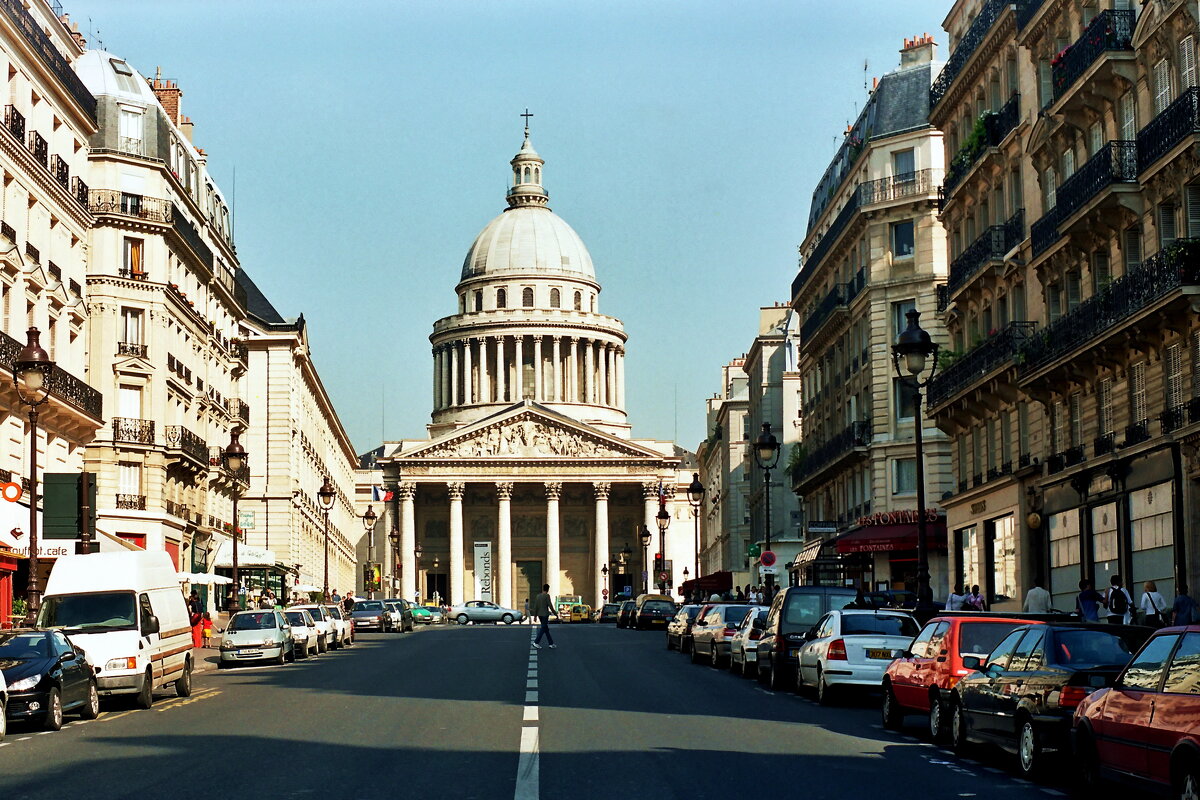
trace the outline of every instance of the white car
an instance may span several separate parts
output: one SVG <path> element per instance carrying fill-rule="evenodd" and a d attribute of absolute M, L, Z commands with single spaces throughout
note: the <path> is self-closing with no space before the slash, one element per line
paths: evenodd
<path fill-rule="evenodd" d="M 844 609 L 827 612 L 805 636 L 805 642 L 799 652 L 798 686 L 815 686 L 819 703 L 830 703 L 832 688 L 852 686 L 877 688 L 887 667 L 897 655 L 905 650 L 920 630 L 920 626 L 910 614 L 901 611 Z"/>
<path fill-rule="evenodd" d="M 317 631 L 317 653 L 326 652 L 329 648 L 338 646 L 336 622 L 323 605 L 317 604 L 301 604 L 288 607 L 288 611 L 301 610 L 309 613 L 313 620 Z"/>
<path fill-rule="evenodd" d="M 460 605 L 451 607 L 447 616 L 461 625 L 473 622 L 477 623 L 484 622 L 511 624 L 523 620 L 523 613 L 517 610 L 504 608 L 490 601 L 476 600 Z"/>
<path fill-rule="evenodd" d="M 285 617 L 291 628 L 295 651 L 301 657 L 315 655 L 320 651 L 319 647 L 320 635 L 315 622 L 309 611 L 302 609 L 289 608 L 284 611 Z"/>
<path fill-rule="evenodd" d="M 6 682 L 3 673 L 0 671 L 0 741 L 2 741 L 6 733 L 7 727 L 7 719 L 6 715 L 8 702 L 8 694 Z"/>
<path fill-rule="evenodd" d="M 769 607 L 763 606 L 753 606 L 744 616 L 729 644 L 730 650 L 729 669 L 746 677 L 757 675 L 757 643 L 761 635 Z"/>
<path fill-rule="evenodd" d="M 354 642 L 354 628 L 353 621 L 345 614 L 340 606 L 335 604 L 326 604 L 322 606 L 331 617 L 334 623 L 335 635 L 332 647 L 337 648 L 348 646 Z"/>

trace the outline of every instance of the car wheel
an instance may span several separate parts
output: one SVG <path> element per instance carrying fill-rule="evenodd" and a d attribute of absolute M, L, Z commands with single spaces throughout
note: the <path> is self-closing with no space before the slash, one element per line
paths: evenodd
<path fill-rule="evenodd" d="M 319 636 L 318 639 L 317 650 L 318 654 L 322 653 L 327 652 L 328 648 L 328 644 L 327 637 L 323 636 Z"/>
<path fill-rule="evenodd" d="M 769 677 L 764 669 L 758 664 L 756 664 L 755 675 L 757 682 L 761 684 L 765 684 L 769 682 Z"/>
<path fill-rule="evenodd" d="M 88 688 L 88 694 L 85 702 L 79 711 L 81 718 L 87 720 L 94 720 L 99 716 L 100 710 L 100 703 L 97 686 L 95 680 L 90 680 Z M 3 738 L 3 732 L 0 728 L 0 738 Z M 2 708 L 0 710 L 0 717 L 3 713 Z"/>
<path fill-rule="evenodd" d="M 47 709 L 42 724 L 43 729 L 49 731 L 60 731 L 63 721 L 63 711 L 60 690 L 56 687 L 52 687 L 49 692 L 47 699 Z"/>
<path fill-rule="evenodd" d="M 744 664 L 740 667 L 734 656 L 734 652 L 731 647 L 731 650 L 728 662 L 728 668 L 730 672 L 737 674 L 744 672 Z"/>
<path fill-rule="evenodd" d="M 154 703 L 153 684 L 153 677 L 151 671 L 148 669 L 145 674 L 142 686 L 136 697 L 136 706 L 142 709 L 150 709 Z"/>
<path fill-rule="evenodd" d="M 275 659 L 274 658 L 274 663 L 279 666 L 285 665 L 287 659 L 285 651 L 281 644 L 279 653 Z"/>
<path fill-rule="evenodd" d="M 293 663 L 297 660 L 297 655 L 295 647 L 294 641 L 291 641 L 291 646 L 287 653 L 286 658 L 287 661 Z"/>
<path fill-rule="evenodd" d="M 930 738 L 935 743 L 939 743 L 944 740 L 946 732 L 945 710 L 939 697 L 935 695 L 930 697 L 930 710 L 928 716 L 928 723 Z"/>
<path fill-rule="evenodd" d="M 816 690 L 817 700 L 820 705 L 826 706 L 831 705 L 833 698 L 833 689 L 827 682 L 820 666 L 818 666 L 816 684 Z"/>
<path fill-rule="evenodd" d="M 190 659 L 185 659 L 183 673 L 174 683 L 174 688 L 178 697 L 189 697 L 192 693 L 192 663 Z"/>
<path fill-rule="evenodd" d="M 467 614 L 461 614 L 457 616 L 456 621 L 459 625 L 467 625 L 469 622 L 469 618 Z"/>
<path fill-rule="evenodd" d="M 721 665 L 717 647 L 715 643 L 712 646 L 710 653 L 710 665 L 714 668 L 719 668 Z"/>
<path fill-rule="evenodd" d="M 888 730 L 900 730 L 903 725 L 903 714 L 895 697 L 894 692 L 890 684 L 887 684 L 884 689 L 883 698 L 881 708 L 881 719 L 883 727 Z"/>
<path fill-rule="evenodd" d="M 666 647 L 669 651 L 674 649 L 672 643 L 670 634 L 667 634 L 666 639 Z"/>
<path fill-rule="evenodd" d="M 1017 749 L 1018 753 L 1018 766 L 1022 775 L 1027 778 L 1031 778 L 1037 775 L 1041 768 L 1043 759 L 1040 740 L 1032 719 L 1026 717 L 1019 720 Z"/>
<path fill-rule="evenodd" d="M 7 732 L 6 703 L 0 698 L 0 741 L 3 740 Z"/>
<path fill-rule="evenodd" d="M 967 736 L 967 723 L 965 710 L 960 703 L 955 703 L 951 708 L 951 715 L 950 734 L 952 747 L 957 753 L 962 754 L 968 751 L 970 746 Z"/>
<path fill-rule="evenodd" d="M 690 653 L 690 660 L 693 665 L 699 662 L 699 654 L 697 650 L 694 641 Z"/>
<path fill-rule="evenodd" d="M 1079 727 L 1076 733 L 1075 744 L 1075 761 L 1077 769 L 1077 784 L 1079 788 L 1078 796 L 1095 796 L 1101 782 L 1099 770 L 1099 760 L 1094 741 L 1087 727 Z"/>
<path fill-rule="evenodd" d="M 782 669 L 777 669 L 773 663 L 770 669 L 768 680 L 768 686 L 772 691 L 781 692 L 789 688 L 786 684 L 785 676 Z"/>
<path fill-rule="evenodd" d="M 510 614 L 504 614 L 500 620 L 506 625 L 511 625 L 514 621 L 514 617 Z"/>
<path fill-rule="evenodd" d="M 1184 766 L 1180 771 L 1175 783 L 1176 787 L 1175 797 L 1181 800 L 1200 800 L 1200 769 L 1194 760 Z"/>

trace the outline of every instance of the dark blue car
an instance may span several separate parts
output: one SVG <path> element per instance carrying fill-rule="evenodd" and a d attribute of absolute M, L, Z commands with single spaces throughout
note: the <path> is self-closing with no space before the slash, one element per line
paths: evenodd
<path fill-rule="evenodd" d="M 93 669 L 82 652 L 74 648 L 61 632 L 53 630 L 16 629 L 0 632 L 0 671 L 8 688 L 8 703 L 4 713 L 8 721 L 33 721 L 47 730 L 60 730 L 65 712 L 77 711 L 83 719 L 95 719 L 99 713 L 99 698 Z"/>

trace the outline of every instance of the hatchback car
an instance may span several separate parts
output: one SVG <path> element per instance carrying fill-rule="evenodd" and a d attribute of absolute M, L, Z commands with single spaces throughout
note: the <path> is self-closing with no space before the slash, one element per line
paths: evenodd
<path fill-rule="evenodd" d="M 632 627 L 638 630 L 644 630 L 654 628 L 661 628 L 665 629 L 669 621 L 674 617 L 676 610 L 674 603 L 668 600 L 650 599 L 642 602 L 633 613 Z"/>
<path fill-rule="evenodd" d="M 738 625 L 736 632 L 730 640 L 729 669 L 744 676 L 753 675 L 756 667 L 757 648 L 765 622 L 768 609 L 766 606 L 752 606 Z"/>
<path fill-rule="evenodd" d="M 34 721 L 47 730 L 57 731 L 62 727 L 64 712 L 77 711 L 83 719 L 95 719 L 99 713 L 99 696 L 94 673 L 82 651 L 75 648 L 61 632 L 25 629 L 0 631 L 0 663 L 7 686 L 8 700 L 4 713 L 8 721 Z"/>
<path fill-rule="evenodd" d="M 392 631 L 411 632 L 414 628 L 414 619 L 410 604 L 402 599 L 386 599 L 382 601 L 389 612 Z"/>
<path fill-rule="evenodd" d="M 318 654 L 320 637 L 316 622 L 307 610 L 289 608 L 283 612 L 291 628 L 294 648 L 301 658 Z"/>
<path fill-rule="evenodd" d="M 888 610 L 834 610 L 826 614 L 805 636 L 805 644 L 800 648 L 799 659 L 798 686 L 815 686 L 818 702 L 828 704 L 836 687 L 878 687 L 885 669 L 898 654 L 905 651 L 920 630 L 916 620 L 907 612 Z"/>
<path fill-rule="evenodd" d="M 392 623 L 389 609 L 380 600 L 357 600 L 350 614 L 355 626 L 356 630 L 372 630 L 380 632 L 387 632 L 391 630 Z"/>
<path fill-rule="evenodd" d="M 631 600 L 622 602 L 618 613 L 618 617 L 616 625 L 617 628 L 632 628 L 634 617 L 636 613 L 636 603 Z"/>
<path fill-rule="evenodd" d="M 349 615 L 345 613 L 340 605 L 334 604 L 323 604 L 324 608 L 332 620 L 334 631 L 334 638 L 332 647 L 337 648 L 348 646 L 353 643 L 355 634 L 354 624 Z"/>
<path fill-rule="evenodd" d="M 1027 777 L 1040 771 L 1047 753 L 1064 751 L 1068 746 L 1072 719 L 1079 703 L 1092 692 L 1110 685 L 1153 630 L 1134 626 L 1089 624 L 1034 624 L 1018 627 L 1000 642 L 987 658 L 964 657 L 964 667 L 974 670 L 957 683 L 952 700 L 951 737 L 956 751 L 965 751 L 972 742 L 985 742 L 1016 753 L 1019 770 Z"/>
<path fill-rule="evenodd" d="M 587 623 L 592 622 L 591 611 L 590 607 L 585 604 L 576 604 L 571 606 L 570 613 L 570 617 L 569 621 L 572 623 Z"/>
<path fill-rule="evenodd" d="M 736 634 L 738 625 L 745 617 L 751 606 L 732 604 L 709 605 L 707 612 L 695 619 L 692 629 L 691 662 L 696 663 L 705 659 L 715 667 L 720 667 L 728 658 L 731 638 Z"/>
<path fill-rule="evenodd" d="M 410 607 L 414 623 L 424 624 L 428 625 L 433 623 L 434 619 L 432 611 L 429 607 L 421 605 L 414 605 Z"/>
<path fill-rule="evenodd" d="M 296 656 L 291 628 L 280 609 L 236 612 L 230 619 L 221 640 L 219 667 L 226 667 L 234 663 L 249 661 L 272 660 L 281 665 L 286 661 L 294 661 Z"/>
<path fill-rule="evenodd" d="M 695 620 L 702 607 L 700 604 L 690 604 L 681 607 L 672 620 L 668 623 L 666 631 L 666 645 L 668 650 L 676 649 L 686 653 L 690 647 L 691 633 Z"/>
<path fill-rule="evenodd" d="M 503 607 L 493 602 L 484 600 L 475 600 L 451 608 L 448 616 L 459 624 L 464 625 L 471 623 L 501 623 L 509 625 L 522 620 L 524 616 L 522 612 L 517 610 Z M 569 621 L 569 612 L 560 621 Z"/>
<path fill-rule="evenodd" d="M 329 648 L 338 646 L 337 633 L 335 622 L 325 606 L 318 604 L 301 604 L 290 606 L 288 610 L 302 610 L 310 614 L 315 624 L 318 635 L 317 639 L 318 653 L 326 652 Z"/>
<path fill-rule="evenodd" d="M 615 603 L 605 603 L 595 614 L 594 618 L 596 623 L 616 623 L 619 609 L 619 605 Z"/>

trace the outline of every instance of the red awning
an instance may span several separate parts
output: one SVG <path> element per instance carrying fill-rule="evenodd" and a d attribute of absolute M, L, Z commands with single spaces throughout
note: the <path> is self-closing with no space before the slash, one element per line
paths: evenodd
<path fill-rule="evenodd" d="M 839 554 L 904 551 L 917 549 L 917 525 L 909 523 L 866 527 L 844 534 L 836 540 L 836 549 Z M 940 522 L 926 524 L 927 545 L 931 548 L 946 549 L 947 544 L 945 523 Z"/>
<path fill-rule="evenodd" d="M 719 571 L 684 582 L 680 587 L 680 593 L 688 595 L 697 590 L 722 592 L 732 589 L 733 583 L 733 576 L 731 571 Z"/>

